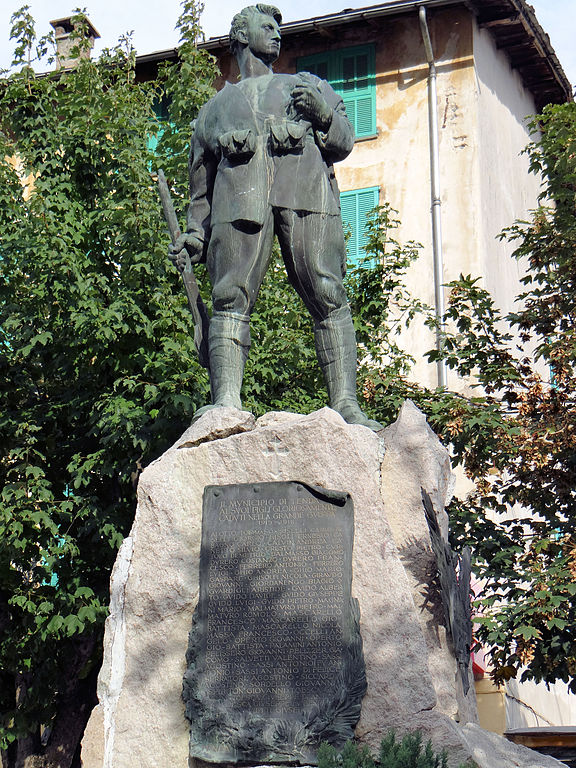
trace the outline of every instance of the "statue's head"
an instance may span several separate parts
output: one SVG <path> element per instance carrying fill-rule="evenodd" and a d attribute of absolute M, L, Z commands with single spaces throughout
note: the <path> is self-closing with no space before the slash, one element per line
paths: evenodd
<path fill-rule="evenodd" d="M 248 47 L 254 55 L 261 59 L 268 65 L 274 62 L 278 57 L 280 50 L 280 33 L 279 26 L 282 20 L 281 12 L 274 6 L 259 3 L 253 6 L 246 7 L 233 17 L 230 33 L 230 48 L 235 55 L 243 48 Z"/>

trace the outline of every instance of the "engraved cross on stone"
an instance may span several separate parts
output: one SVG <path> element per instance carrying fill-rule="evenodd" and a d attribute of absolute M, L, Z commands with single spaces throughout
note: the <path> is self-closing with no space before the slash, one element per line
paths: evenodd
<path fill-rule="evenodd" d="M 281 457 L 289 454 L 289 449 L 285 447 L 278 436 L 274 436 L 267 447 L 263 452 L 266 457 L 270 459 L 271 470 L 270 475 L 276 480 L 280 480 L 282 475 L 281 468 Z"/>

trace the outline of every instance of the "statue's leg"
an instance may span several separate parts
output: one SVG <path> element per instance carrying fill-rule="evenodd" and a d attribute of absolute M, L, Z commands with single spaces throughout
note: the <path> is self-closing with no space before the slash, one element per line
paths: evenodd
<path fill-rule="evenodd" d="M 241 393 L 244 369 L 250 346 L 250 316 L 270 258 L 273 233 L 272 218 L 261 227 L 253 225 L 227 223 L 216 225 L 213 229 L 208 252 L 207 265 L 212 285 L 213 311 L 210 323 L 208 343 L 209 351 L 212 405 L 204 408 L 202 412 L 211 407 L 229 407 L 242 408 Z"/>
<path fill-rule="evenodd" d="M 383 428 L 378 422 L 367 417 L 360 408 L 357 400 L 356 387 L 357 354 L 355 332 L 343 284 L 343 276 L 345 260 L 345 245 L 340 217 L 315 213 L 302 214 L 283 209 L 277 209 L 277 231 L 282 251 L 290 279 L 313 317 L 315 342 L 318 360 L 324 375 L 328 392 L 330 407 L 339 412 L 348 423 L 361 424 L 375 430 Z"/>
<path fill-rule="evenodd" d="M 214 312 L 210 322 L 208 346 L 209 344 L 210 374 L 213 406 L 242 408 L 240 395 L 245 364 L 250 348 L 250 338 L 249 315 L 241 315 L 225 312 Z"/>
<path fill-rule="evenodd" d="M 356 386 L 357 351 L 354 327 L 349 308 L 346 306 L 332 312 L 325 319 L 315 322 L 314 329 L 315 344 L 319 363 L 323 371 L 329 395 L 330 407 L 339 412 L 348 423 L 361 424 L 375 430 L 381 429 L 382 425 L 378 422 L 368 418 L 360 408 L 357 399 Z"/>

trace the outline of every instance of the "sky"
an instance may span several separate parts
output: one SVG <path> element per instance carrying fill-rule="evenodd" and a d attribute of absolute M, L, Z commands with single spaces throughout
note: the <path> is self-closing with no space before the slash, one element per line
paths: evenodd
<path fill-rule="evenodd" d="M 121 35 L 133 31 L 133 43 L 139 55 L 174 47 L 178 44 L 178 37 L 174 28 L 180 12 L 180 0 L 69 0 L 0 0 L 0 68 L 10 67 L 13 45 L 10 39 L 10 19 L 13 13 L 25 3 L 29 5 L 31 14 L 35 18 L 37 35 L 41 36 L 51 31 L 50 20 L 69 16 L 77 6 L 85 7 L 92 23 L 101 35 L 95 50 L 113 46 Z M 576 27 L 576 0 L 531 0 L 542 27 L 547 33 L 570 82 L 576 87 L 576 47 L 574 43 L 574 31 Z M 358 8 L 375 4 L 375 0 L 292 0 L 286 3 L 275 0 L 283 13 L 284 21 L 291 21 L 340 11 L 344 8 Z M 232 16 L 246 5 L 257 0 L 205 0 L 202 24 L 206 37 L 227 34 Z"/>

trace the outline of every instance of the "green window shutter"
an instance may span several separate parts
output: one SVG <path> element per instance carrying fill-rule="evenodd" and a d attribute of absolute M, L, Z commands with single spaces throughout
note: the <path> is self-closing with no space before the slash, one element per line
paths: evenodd
<path fill-rule="evenodd" d="M 372 187 L 363 189 L 344 192 L 341 193 L 341 213 L 345 234 L 348 230 L 350 234 L 347 245 L 348 262 L 356 264 L 365 254 L 365 248 L 367 240 L 366 226 L 367 214 L 379 203 L 379 187 Z"/>
<path fill-rule="evenodd" d="M 358 138 L 376 134 L 376 97 L 375 74 L 375 53 L 374 46 L 369 45 L 348 49 L 341 50 L 341 91 L 347 110 L 353 111 L 353 117 L 350 118 Z"/>
<path fill-rule="evenodd" d="M 353 192 L 341 193 L 341 214 L 344 232 L 348 237 L 346 246 L 348 261 L 355 263 L 358 259 L 358 226 L 357 228 L 358 214 L 357 195 Z"/>
<path fill-rule="evenodd" d="M 366 226 L 368 213 L 378 204 L 378 188 L 371 188 L 358 191 L 358 232 L 359 230 L 358 241 L 359 255 L 364 255 L 367 241 L 367 235 Z"/>
<path fill-rule="evenodd" d="M 149 134 L 147 138 L 147 147 L 151 152 L 155 152 L 162 134 L 161 130 L 157 131 L 159 132 L 153 134 Z"/>
<path fill-rule="evenodd" d="M 306 59 L 300 59 L 298 62 L 298 67 L 299 71 L 306 71 L 311 73 L 322 79 L 326 80 L 330 83 L 331 70 L 329 54 L 322 54 L 318 56 L 307 57 Z"/>
<path fill-rule="evenodd" d="M 164 99 L 155 98 L 152 105 L 153 112 L 160 120 L 164 120 L 168 118 L 168 103 L 165 97 Z M 149 134 L 147 138 L 147 147 L 150 151 L 155 152 L 163 132 L 163 129 L 159 129 L 154 133 Z"/>
<path fill-rule="evenodd" d="M 297 63 L 298 72 L 309 72 L 322 79 L 326 80 L 332 84 L 337 76 L 337 67 L 335 54 L 331 52 L 324 52 L 324 53 L 298 58 Z"/>
<path fill-rule="evenodd" d="M 365 45 L 328 52 L 298 59 L 297 64 L 299 71 L 309 71 L 327 80 L 343 99 L 349 119 L 355 131 L 356 137 L 366 137 L 376 134 L 376 91 L 375 68 L 375 45 Z"/>
<path fill-rule="evenodd" d="M 356 99 L 355 104 L 356 135 L 360 137 L 363 136 L 370 136 L 376 134 L 375 112 L 374 107 L 375 99 L 370 96 L 363 96 Z"/>

